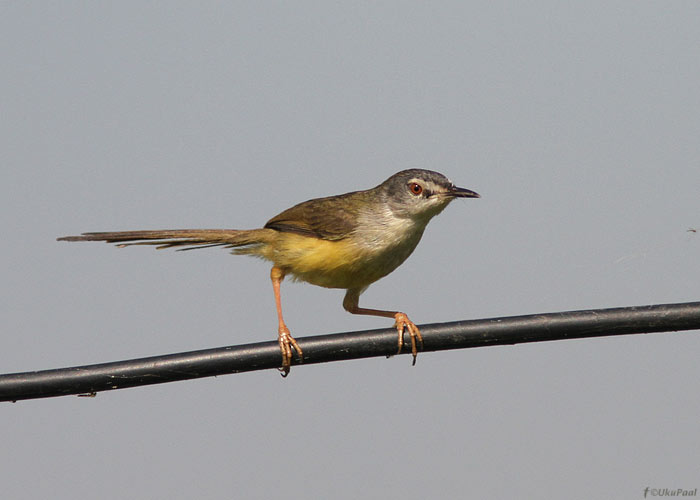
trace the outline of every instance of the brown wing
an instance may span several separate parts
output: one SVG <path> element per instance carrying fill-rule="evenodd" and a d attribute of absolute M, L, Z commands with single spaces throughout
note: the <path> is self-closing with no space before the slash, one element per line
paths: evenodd
<path fill-rule="evenodd" d="M 336 196 L 309 200 L 294 206 L 269 220 L 264 227 L 284 232 L 290 232 L 326 240 L 339 240 L 348 236 L 356 228 L 358 216 L 358 205 L 362 205 L 366 191 L 359 191 Z"/>

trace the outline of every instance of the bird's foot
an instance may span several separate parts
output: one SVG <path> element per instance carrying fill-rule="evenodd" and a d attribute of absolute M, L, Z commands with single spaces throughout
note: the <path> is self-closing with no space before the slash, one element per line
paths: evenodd
<path fill-rule="evenodd" d="M 279 344 L 282 356 L 282 365 L 279 370 L 284 378 L 289 374 L 291 367 L 291 362 L 293 354 L 293 350 L 297 352 L 300 362 L 303 362 L 303 353 L 296 341 L 291 335 L 289 329 L 284 325 L 280 325 L 278 335 Z"/>
<path fill-rule="evenodd" d="M 415 365 L 418 351 L 417 345 L 419 342 L 421 350 L 423 347 L 423 339 L 418 328 L 408 317 L 405 313 L 399 312 L 395 314 L 395 326 L 398 332 L 398 349 L 397 354 L 401 353 L 402 348 L 404 341 L 404 332 L 406 328 L 409 333 L 411 341 L 411 350 L 413 357 L 413 361 L 412 365 Z"/>

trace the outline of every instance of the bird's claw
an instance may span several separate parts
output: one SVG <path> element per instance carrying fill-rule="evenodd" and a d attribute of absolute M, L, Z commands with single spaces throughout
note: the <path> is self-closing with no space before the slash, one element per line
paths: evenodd
<path fill-rule="evenodd" d="M 279 370 L 283 378 L 289 374 L 291 367 L 291 362 L 293 355 L 293 351 L 296 351 L 300 361 L 303 362 L 303 353 L 297 342 L 291 335 L 289 330 L 285 325 L 281 325 L 278 334 L 278 339 L 282 357 L 282 365 Z"/>
<path fill-rule="evenodd" d="M 411 339 L 411 350 L 413 357 L 412 365 L 415 365 L 418 351 L 417 343 L 420 344 L 421 351 L 423 347 L 423 338 L 418 328 L 408 317 L 405 313 L 399 312 L 395 314 L 395 326 L 398 332 L 398 349 L 397 354 L 400 354 L 404 343 L 404 332 L 407 328 Z"/>

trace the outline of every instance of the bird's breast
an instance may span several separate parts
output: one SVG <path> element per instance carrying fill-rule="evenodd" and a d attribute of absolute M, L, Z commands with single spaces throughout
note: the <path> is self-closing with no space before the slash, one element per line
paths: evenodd
<path fill-rule="evenodd" d="M 375 223 L 359 225 L 355 231 L 347 237 L 339 240 L 327 240 L 290 233 L 279 233 L 275 242 L 266 258 L 285 270 L 295 278 L 320 286 L 332 288 L 363 288 L 392 272 L 411 254 L 420 240 L 424 227 L 407 224 L 380 224 Z"/>

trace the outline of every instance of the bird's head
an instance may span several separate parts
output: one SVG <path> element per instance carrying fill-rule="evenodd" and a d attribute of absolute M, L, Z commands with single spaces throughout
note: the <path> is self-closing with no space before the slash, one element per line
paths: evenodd
<path fill-rule="evenodd" d="M 434 171 L 419 169 L 409 169 L 394 174 L 376 188 L 395 216 L 427 221 L 439 213 L 455 198 L 480 198 L 479 194 L 468 189 L 457 187 L 444 175 Z"/>

